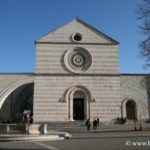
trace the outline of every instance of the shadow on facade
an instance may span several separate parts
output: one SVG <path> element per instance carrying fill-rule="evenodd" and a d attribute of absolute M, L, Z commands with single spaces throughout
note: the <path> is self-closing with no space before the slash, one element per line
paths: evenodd
<path fill-rule="evenodd" d="M 0 110 L 0 122 L 15 123 L 21 123 L 23 118 L 23 114 L 25 110 L 30 110 L 32 114 L 33 112 L 33 99 L 34 83 L 27 83 L 29 84 L 25 84 L 16 89 L 7 97 Z"/>

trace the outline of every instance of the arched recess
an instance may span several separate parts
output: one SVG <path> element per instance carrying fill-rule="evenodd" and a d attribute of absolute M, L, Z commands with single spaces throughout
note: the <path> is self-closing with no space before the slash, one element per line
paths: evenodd
<path fill-rule="evenodd" d="M 121 111 L 122 115 L 121 113 L 122 118 L 126 118 L 128 120 L 133 120 L 138 119 L 137 116 L 137 105 L 136 101 L 131 98 L 127 98 L 123 100 L 121 106 Z"/>
<path fill-rule="evenodd" d="M 126 103 L 126 119 L 129 120 L 133 120 L 137 119 L 137 115 L 136 108 L 137 110 L 136 105 L 135 101 L 131 100 L 128 100 Z"/>
<path fill-rule="evenodd" d="M 34 86 L 34 82 L 33 78 L 31 79 L 27 79 L 13 83 L 10 85 L 0 93 L 0 121 L 8 120 L 13 123 L 21 122 L 22 120 L 23 111 L 29 109 L 32 111 L 33 107 L 33 96 Z"/>
<path fill-rule="evenodd" d="M 84 86 L 76 85 L 78 86 L 74 86 L 68 89 L 66 94 L 66 98 L 65 98 L 68 104 L 67 107 L 68 105 L 67 111 L 68 109 L 68 119 L 72 121 L 75 120 L 84 120 L 90 118 L 90 102 L 92 99 L 90 91 L 85 87 Z M 75 109 L 74 111 L 75 107 L 76 103 L 78 105 L 77 103 L 81 103 L 79 105 L 83 105 L 84 109 L 82 112 L 84 113 L 83 116 L 83 117 L 76 119 L 74 115 L 75 111 Z M 74 102 L 77 100 L 79 102 Z"/>

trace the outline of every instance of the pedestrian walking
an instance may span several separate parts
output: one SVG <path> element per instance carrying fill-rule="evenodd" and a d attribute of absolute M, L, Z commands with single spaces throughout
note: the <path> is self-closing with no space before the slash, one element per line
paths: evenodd
<path fill-rule="evenodd" d="M 93 132 L 95 130 L 96 132 L 97 126 L 97 120 L 95 118 L 93 121 Z"/>
<path fill-rule="evenodd" d="M 87 131 L 91 130 L 90 129 L 90 119 L 87 119 L 86 123 Z"/>

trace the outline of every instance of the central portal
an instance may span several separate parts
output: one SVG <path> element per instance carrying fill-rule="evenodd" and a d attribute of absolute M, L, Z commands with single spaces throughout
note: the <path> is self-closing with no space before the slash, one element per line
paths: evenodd
<path fill-rule="evenodd" d="M 73 101 L 73 119 L 76 120 L 84 120 L 84 98 L 74 98 Z"/>
<path fill-rule="evenodd" d="M 82 121 L 90 118 L 90 105 L 91 95 L 88 89 L 82 86 L 78 85 L 78 86 L 71 87 L 70 90 L 69 88 L 66 94 L 66 98 L 68 101 L 68 119 L 71 121 Z"/>

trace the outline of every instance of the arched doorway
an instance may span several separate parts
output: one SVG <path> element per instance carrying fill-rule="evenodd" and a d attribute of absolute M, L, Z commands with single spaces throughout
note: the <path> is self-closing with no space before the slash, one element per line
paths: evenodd
<path fill-rule="evenodd" d="M 89 90 L 85 87 L 80 85 L 75 85 L 77 86 L 74 86 L 68 89 L 65 94 L 65 99 L 67 100 L 68 106 L 67 110 L 68 112 L 68 118 L 70 121 L 79 120 L 85 120 L 89 118 L 90 118 L 90 102 L 92 98 L 91 99 L 91 94 Z"/>
<path fill-rule="evenodd" d="M 85 111 L 86 113 L 85 108 L 86 110 L 85 105 L 85 96 L 83 92 L 81 91 L 77 91 L 74 93 L 73 100 L 73 120 L 84 120 L 85 116 Z"/>
<path fill-rule="evenodd" d="M 137 119 L 136 114 L 137 114 L 136 111 L 136 103 L 132 100 L 128 100 L 126 103 L 126 119 L 129 120 L 133 120 Z"/>

